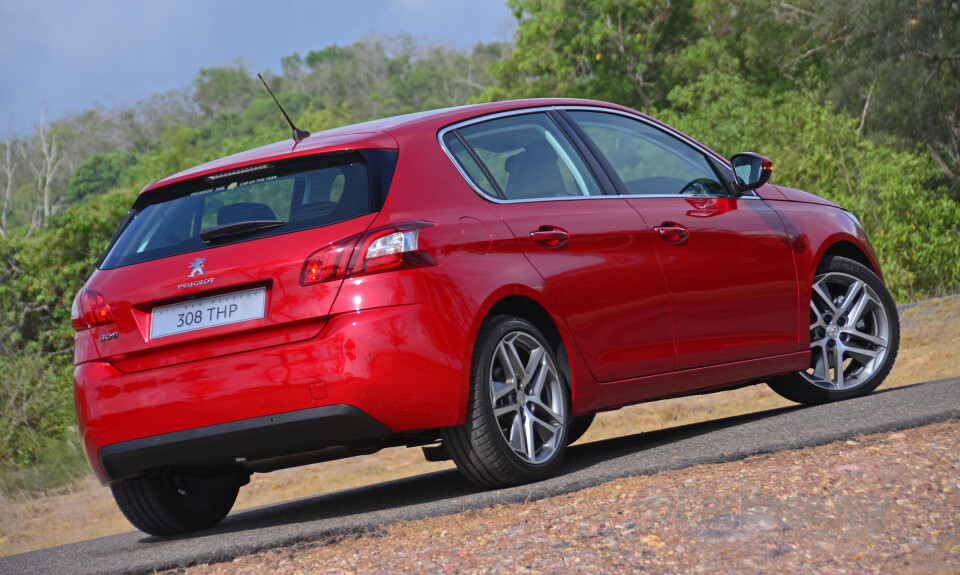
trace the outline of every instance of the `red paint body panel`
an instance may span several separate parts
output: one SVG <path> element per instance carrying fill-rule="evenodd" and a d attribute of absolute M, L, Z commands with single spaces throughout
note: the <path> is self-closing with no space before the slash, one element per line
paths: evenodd
<path fill-rule="evenodd" d="M 706 392 L 752 382 L 767 376 L 791 372 L 806 368 L 811 360 L 808 350 L 780 356 L 768 357 L 715 366 L 696 368 L 606 384 L 596 384 L 590 399 L 581 402 L 580 409 L 585 413 L 615 409 L 637 403 Z"/>
<path fill-rule="evenodd" d="M 784 200 L 788 199 L 782 192 L 779 187 L 767 183 L 756 189 L 754 193 L 758 196 L 766 200 Z"/>
<path fill-rule="evenodd" d="M 197 252 L 96 272 L 86 285 L 106 297 L 116 322 L 76 333 L 75 400 L 85 451 L 100 480 L 110 482 L 97 457 L 103 446 L 264 416 L 343 404 L 359 409 L 397 434 L 463 424 L 470 395 L 470 368 L 478 331 L 491 310 L 507 301 L 540 309 L 558 335 L 570 359 L 572 414 L 596 412 L 648 400 L 715 390 L 805 368 L 809 361 L 808 323 L 810 286 L 817 264 L 829 247 L 842 241 L 861 251 L 879 273 L 875 254 L 855 221 L 832 204 L 804 193 L 767 184 L 756 191 L 759 198 L 604 197 L 508 203 L 489 200 L 473 189 L 438 142 L 438 132 L 463 120 L 528 108 L 592 106 L 643 116 L 620 105 L 580 100 L 550 99 L 484 104 L 384 119 L 312 135 L 298 144 L 282 142 L 205 164 L 147 186 L 143 193 L 217 172 L 291 158 L 361 149 L 399 149 L 388 195 L 380 211 L 333 225 L 202 250 L 211 284 L 179 289 Z M 299 282 L 304 259 L 316 250 L 367 230 L 420 221 L 417 249 L 430 256 L 431 265 L 359 275 L 303 287 Z M 149 313 L 155 307 L 259 286 L 267 288 L 265 318 L 150 340 Z M 529 235 L 542 228 L 566 231 L 567 241 L 551 245 Z M 673 240 L 654 231 L 667 222 L 683 228 L 688 236 Z"/>
<path fill-rule="evenodd" d="M 798 305 L 797 275 L 793 254 L 784 227 L 775 211 L 761 200 L 742 198 L 635 198 L 627 200 L 651 226 L 676 225 L 688 231 L 688 236 L 679 242 L 660 237 L 654 242 L 669 290 L 679 369 L 684 369 L 789 353 L 796 350 L 798 326 L 795 311 Z"/>
<path fill-rule="evenodd" d="M 804 191 L 781 186 L 771 186 L 768 184 L 764 188 L 773 188 L 785 199 L 794 202 L 808 203 L 840 208 L 837 204 Z"/>
<path fill-rule="evenodd" d="M 422 304 L 378 309 L 333 316 L 319 337 L 313 340 L 125 375 L 106 361 L 80 363 L 75 370 L 75 395 L 88 459 L 94 463 L 99 447 L 119 442 L 232 421 L 326 405 L 347 404 L 358 407 L 394 431 L 455 425 L 460 401 L 459 365 L 449 359 L 456 354 L 452 342 L 438 340 L 437 333 L 420 333 L 419 323 L 434 319 L 436 310 Z M 312 399 L 310 385 L 323 382 L 326 396 L 321 400 Z M 411 345 L 422 351 L 411 355 Z M 369 337 L 373 332 L 384 337 Z"/>
<path fill-rule="evenodd" d="M 610 197 L 591 199 L 492 205 L 491 209 L 504 220 L 514 233 L 524 253 L 543 278 L 553 294 L 593 376 L 599 381 L 606 382 L 675 370 L 677 366 L 666 287 L 648 229 L 623 198 Z M 530 233 L 546 226 L 565 230 L 569 237 L 564 245 L 552 246 L 533 240 Z"/>
<path fill-rule="evenodd" d="M 849 244 L 862 254 L 878 276 L 883 276 L 875 253 L 862 228 L 841 210 L 825 203 L 781 201 L 769 203 L 779 214 L 787 232 L 797 262 L 798 284 L 800 302 L 809 302 L 817 266 L 830 247 L 840 243 Z M 799 349 L 807 349 L 809 345 L 809 331 L 806 327 L 809 321 L 809 311 L 807 307 L 798 305 Z"/>

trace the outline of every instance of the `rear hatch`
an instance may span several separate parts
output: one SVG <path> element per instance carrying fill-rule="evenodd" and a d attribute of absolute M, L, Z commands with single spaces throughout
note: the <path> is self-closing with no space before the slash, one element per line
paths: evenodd
<path fill-rule="evenodd" d="M 310 339 L 319 333 L 343 280 L 324 281 L 322 265 L 346 265 L 356 239 L 372 222 L 383 203 L 396 160 L 396 150 L 362 150 L 270 162 L 229 170 L 158 188 L 141 195 L 120 228 L 99 267 L 77 299 L 81 311 L 97 303 L 107 306 L 113 322 L 91 328 L 99 356 L 128 373 Z M 324 259 L 310 258 L 321 249 Z"/>

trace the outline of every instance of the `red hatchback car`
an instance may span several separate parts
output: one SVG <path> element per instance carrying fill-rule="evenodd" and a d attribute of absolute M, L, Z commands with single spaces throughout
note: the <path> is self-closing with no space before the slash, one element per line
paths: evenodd
<path fill-rule="evenodd" d="M 452 458 L 469 480 L 489 488 L 539 480 L 556 470 L 567 445 L 585 433 L 595 413 L 641 402 L 766 382 L 789 400 L 812 404 L 868 394 L 884 380 L 898 352 L 899 320 L 873 251 L 856 216 L 817 196 L 768 183 L 771 162 L 758 154 L 738 154 L 729 162 L 690 138 L 634 110 L 604 102 L 552 99 L 493 103 L 420 113 L 353 125 L 244 152 L 173 175 L 146 187 L 123 219 L 100 265 L 75 300 L 75 399 L 86 454 L 99 479 L 110 486 L 121 510 L 135 526 L 150 534 L 169 535 L 210 527 L 224 518 L 252 473 L 373 452 L 392 445 L 422 446 L 429 459 Z"/>

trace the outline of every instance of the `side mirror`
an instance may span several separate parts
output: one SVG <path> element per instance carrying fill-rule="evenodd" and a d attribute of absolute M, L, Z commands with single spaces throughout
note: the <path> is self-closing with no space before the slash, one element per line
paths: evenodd
<path fill-rule="evenodd" d="M 753 190 L 760 187 L 768 181 L 772 173 L 772 162 L 767 158 L 759 154 L 751 152 L 735 154 L 731 159 L 731 163 L 733 167 L 737 187 L 742 191 L 746 191 Z"/>

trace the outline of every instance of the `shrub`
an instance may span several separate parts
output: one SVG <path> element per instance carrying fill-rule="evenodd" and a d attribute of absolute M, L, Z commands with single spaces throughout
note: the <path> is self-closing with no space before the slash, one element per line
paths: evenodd
<path fill-rule="evenodd" d="M 898 151 L 893 145 L 860 139 L 857 119 L 833 111 L 829 104 L 821 104 L 813 90 L 769 94 L 761 87 L 743 82 L 738 76 L 716 72 L 702 75 L 697 81 L 674 89 L 670 94 L 671 108 L 656 112 L 659 118 L 688 134 L 696 135 L 708 146 L 727 156 L 740 151 L 758 151 L 775 161 L 772 183 L 802 189 L 839 203 L 859 216 L 873 243 L 894 296 L 901 302 L 960 289 L 960 204 L 950 198 L 947 190 L 933 187 L 940 173 L 927 154 Z"/>

